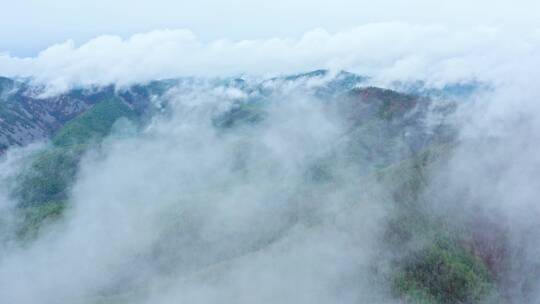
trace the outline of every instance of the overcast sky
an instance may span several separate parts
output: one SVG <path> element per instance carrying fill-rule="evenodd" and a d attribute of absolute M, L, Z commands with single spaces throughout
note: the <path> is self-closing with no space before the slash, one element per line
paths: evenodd
<path fill-rule="evenodd" d="M 78 45 L 94 37 L 105 34 L 114 34 L 125 38 L 135 33 L 164 29 L 189 29 L 203 40 L 226 38 L 235 40 L 277 37 L 297 38 L 307 31 L 317 28 L 323 28 L 332 32 L 376 22 L 404 22 L 414 24 L 437 24 L 457 26 L 485 25 L 489 26 L 524 27 L 538 26 L 539 22 L 540 0 L 444 0 L 440 1 L 426 0 L 331 0 L 276 0 L 270 1 L 248 0 L 193 0 L 189 1 L 173 0 L 25 0 L 10 1 L 3 0 L 0 12 L 0 52 L 8 52 L 13 56 L 33 56 L 50 45 L 72 39 Z"/>
<path fill-rule="evenodd" d="M 15 77 L 29 77 L 37 82 L 44 83 L 55 92 L 81 85 L 125 85 L 157 79 L 191 76 L 213 77 L 246 75 L 265 76 L 303 72 L 315 69 L 347 70 L 371 77 L 382 83 L 395 80 L 406 81 L 424 80 L 436 85 L 473 80 L 504 82 L 520 74 L 538 62 L 540 55 L 540 0 L 455 0 L 449 1 L 419 0 L 296 0 L 251 1 L 247 0 L 212 1 L 208 0 L 177 1 L 167 0 L 17 0 L 2 4 L 0 12 L 0 76 Z"/>

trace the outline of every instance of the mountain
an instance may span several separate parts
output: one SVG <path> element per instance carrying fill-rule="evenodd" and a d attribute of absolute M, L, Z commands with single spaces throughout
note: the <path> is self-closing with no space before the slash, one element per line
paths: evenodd
<path fill-rule="evenodd" d="M 63 93 L 49 96 L 43 86 L 33 85 L 29 80 L 18 80 L 0 77 L 0 155 L 11 145 L 20 146 L 50 138 L 55 134 L 67 123 L 101 102 L 112 99 L 116 99 L 139 115 L 151 116 L 152 112 L 157 110 L 150 99 L 159 98 L 173 87 L 212 86 L 236 89 L 248 96 L 250 101 L 255 103 L 279 92 L 303 89 L 316 97 L 329 99 L 348 92 L 366 97 L 372 93 L 371 99 L 378 94 L 377 98 L 385 100 L 387 105 L 394 105 L 391 99 L 401 99 L 399 91 L 411 96 L 422 96 L 441 99 L 462 99 L 488 87 L 478 83 L 457 84 L 440 89 L 426 89 L 423 82 L 392 84 L 398 91 L 384 90 L 368 86 L 369 78 L 343 71 L 334 74 L 327 70 L 317 70 L 306 73 L 276 77 L 260 81 L 240 78 L 218 79 L 207 81 L 188 78 L 161 80 L 119 88 L 111 85 L 106 87 L 75 88 Z M 392 91 L 395 96 L 389 96 Z M 403 95 L 404 99 L 409 98 Z"/>
<path fill-rule="evenodd" d="M 6 78 L 0 78 L 0 154 L 10 146 L 24 146 L 30 143 L 50 138 L 58 132 L 65 124 L 101 103 L 113 99 L 117 101 L 122 107 L 126 107 L 138 115 L 142 115 L 149 106 L 149 95 L 158 90 L 166 83 L 153 83 L 143 86 L 133 86 L 129 91 L 117 92 L 114 86 L 90 88 L 77 88 L 61 94 L 52 96 L 45 95 L 43 87 L 33 85 L 27 82 L 14 80 Z"/>
<path fill-rule="evenodd" d="M 15 194 L 24 205 L 33 205 L 67 199 L 66 195 L 75 174 L 78 161 L 91 143 L 96 143 L 109 134 L 115 122 L 123 117 L 140 125 L 167 106 L 165 96 L 169 89 L 187 90 L 200 85 L 189 79 L 155 81 L 118 90 L 111 86 L 103 88 L 75 89 L 56 96 L 40 97 L 40 87 L 4 78 L 0 121 L 4 122 L 0 131 L 4 150 L 11 145 L 23 146 L 32 142 L 48 139 L 53 143 L 52 148 L 38 155 L 26 173 L 19 176 L 20 182 Z M 422 125 L 422 118 L 430 103 L 429 99 L 374 87 L 357 87 L 366 79 L 347 72 L 331 75 L 326 71 L 321 70 L 309 73 L 280 77 L 253 83 L 241 79 L 217 80 L 202 85 L 230 88 L 242 91 L 247 98 L 238 99 L 230 110 L 215 118 L 214 122 L 217 128 L 231 128 L 240 124 L 255 123 L 264 119 L 267 104 L 285 91 L 289 94 L 293 90 L 338 104 L 338 110 L 347 123 L 347 132 L 353 134 L 354 142 L 341 142 L 338 138 L 335 145 L 346 145 L 350 153 L 358 158 L 372 160 L 365 168 L 386 166 L 397 157 L 410 157 L 441 138 L 449 139 L 450 134 L 433 136 L 426 133 Z M 155 98 L 163 100 L 159 105 L 152 102 Z M 387 143 L 400 142 L 399 147 Z"/>
<path fill-rule="evenodd" d="M 37 141 L 49 140 L 49 144 L 25 157 L 24 163 L 12 177 L 13 184 L 8 195 L 16 204 L 15 243 L 30 244 L 41 236 L 45 228 L 61 220 L 69 209 L 73 187 L 81 172 L 81 161 L 90 151 L 99 155 L 104 142 L 112 136 L 123 136 L 118 130 L 123 128 L 126 137 L 138 137 L 156 118 L 165 121 L 178 110 L 175 103 L 178 98 L 196 99 L 201 90 L 216 100 L 227 99 L 226 108 L 210 115 L 212 134 L 227 143 L 233 142 L 231 168 L 246 183 L 250 183 L 250 174 L 271 176 L 274 168 L 258 164 L 270 156 L 259 150 L 248 148 L 268 136 L 265 132 L 267 125 L 287 122 L 273 120 L 276 104 L 282 105 L 291 100 L 305 100 L 335 121 L 340 129 L 313 159 L 302 159 L 299 189 L 283 188 L 294 193 L 287 203 L 293 205 L 293 212 L 279 220 L 280 228 L 268 227 L 255 241 L 235 243 L 236 235 L 227 235 L 235 246 L 212 243 L 199 227 L 189 227 L 187 235 L 182 225 L 196 221 L 201 215 L 197 206 L 193 217 L 182 216 L 173 220 L 146 252 L 137 253 L 137 259 L 149 255 L 148 269 L 136 270 L 112 283 L 81 303 L 112 303 L 147 289 L 143 271 L 173 273 L 176 266 L 185 276 L 204 276 L 245 256 L 255 255 L 284 241 L 300 226 L 315 231 L 329 223 L 333 228 L 332 218 L 313 216 L 318 211 L 310 203 L 332 194 L 351 177 L 341 171 L 346 171 L 363 182 L 346 191 L 347 195 L 353 195 L 357 187 L 375 191 L 383 185 L 383 190 L 377 197 L 391 213 L 383 221 L 383 235 L 380 246 L 385 250 L 370 267 L 370 275 L 385 282 L 394 297 L 405 303 L 486 303 L 498 303 L 504 290 L 497 284 L 504 261 L 493 261 L 491 247 L 470 237 L 476 232 L 475 227 L 445 221 L 435 213 L 427 212 L 437 196 L 427 197 L 423 196 L 429 184 L 429 174 L 447 161 L 456 142 L 456 130 L 444 119 L 455 110 L 456 102 L 437 102 L 439 98 L 462 96 L 474 88 L 450 88 L 441 92 L 424 92 L 417 88 L 402 92 L 367 85 L 367 78 L 346 72 L 331 74 L 324 70 L 263 80 L 237 78 L 204 80 L 190 79 L 161 80 L 119 88 L 114 87 L 76 88 L 58 95 L 46 96 L 42 88 L 21 80 L 0 78 L 0 153 L 12 146 L 24 146 Z M 203 197 L 226 193 L 226 186 L 221 185 Z M 188 103 L 182 110 L 190 114 L 199 108 Z M 278 136 L 286 136 L 295 130 L 285 128 Z M 254 161 L 256 170 L 246 167 L 247 161 Z M 314 127 L 307 122 L 294 127 Z M 351 244 L 351 251 L 364 249 Z M 360 203 L 352 199 L 350 209 Z M 198 254 L 184 248 L 197 248 Z M 198 146 L 197 142 L 184 144 Z"/>

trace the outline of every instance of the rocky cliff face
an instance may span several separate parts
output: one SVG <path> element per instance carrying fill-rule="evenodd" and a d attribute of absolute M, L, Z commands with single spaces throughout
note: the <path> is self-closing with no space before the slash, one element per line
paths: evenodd
<path fill-rule="evenodd" d="M 93 91 L 74 90 L 67 93 L 52 97 L 40 97 L 39 93 L 36 88 L 25 83 L 5 78 L 0 79 L 0 151 L 4 150 L 11 145 L 23 145 L 49 137 L 60 128 L 68 121 L 90 108 L 104 96 L 111 93 L 110 89 L 104 89 L 93 92 Z"/>
<path fill-rule="evenodd" d="M 147 87 L 136 86 L 128 91 L 116 92 L 113 86 L 97 88 L 74 89 L 59 95 L 51 96 L 42 95 L 42 88 L 33 86 L 26 82 L 0 77 L 0 155 L 9 147 L 14 145 L 21 146 L 51 137 L 63 126 L 69 121 L 78 116 L 102 101 L 116 97 L 135 111 L 143 112 L 149 101 L 148 91 Z"/>

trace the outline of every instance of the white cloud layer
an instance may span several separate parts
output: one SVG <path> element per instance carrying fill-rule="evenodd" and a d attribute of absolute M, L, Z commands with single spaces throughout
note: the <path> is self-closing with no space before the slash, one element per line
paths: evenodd
<path fill-rule="evenodd" d="M 62 90 L 73 86 L 94 84 L 101 85 L 115 83 L 123 85 L 155 79 L 189 76 L 231 76 L 243 74 L 260 75 L 300 72 L 319 68 L 344 69 L 370 76 L 379 81 L 398 80 L 425 80 L 434 85 L 476 79 L 483 81 L 503 83 L 514 78 L 532 64 L 537 64 L 540 52 L 540 29 L 513 30 L 508 28 L 482 27 L 457 27 L 418 25 L 403 23 L 376 23 L 336 32 L 317 29 L 307 32 L 298 39 L 284 38 L 275 38 L 252 40 L 237 40 L 221 39 L 205 42 L 189 30 L 162 30 L 136 34 L 126 39 L 116 36 L 106 35 L 95 38 L 81 45 L 77 45 L 71 40 L 47 48 L 34 57 L 21 58 L 4 53 L 0 55 L 0 75 L 15 77 L 33 77 L 36 81 L 46 83 L 52 88 Z"/>
<path fill-rule="evenodd" d="M 526 28 L 540 25 L 537 13 L 540 9 L 540 2 L 533 0 L 445 0 L 441 1 L 423 0 L 283 0 L 266 1 L 260 0 L 236 0 L 222 1 L 208 0 L 188 1 L 166 0 L 80 0 L 76 1 L 62 0 L 19 0 L 4 2 L 0 11 L 0 51 L 9 51 L 19 56 L 33 55 L 52 44 L 71 39 L 81 43 L 104 33 L 127 37 L 135 33 L 168 28 L 188 28 L 197 33 L 198 37 L 206 41 L 224 37 L 231 39 L 251 39 L 275 37 L 299 37 L 306 31 L 316 28 L 324 28 L 330 31 L 337 31 L 359 25 L 380 22 L 403 22 L 423 25 L 436 23 L 451 26 L 474 26 L 478 25 Z"/>
<path fill-rule="evenodd" d="M 378 286 L 363 275 L 370 270 L 372 256 L 376 253 L 381 220 L 386 212 L 378 202 L 385 197 L 377 192 L 380 185 L 361 176 L 360 170 L 343 156 L 332 156 L 332 171 L 339 182 L 327 184 L 307 176 L 314 164 L 330 154 L 327 147 L 334 146 L 338 155 L 347 148 L 336 140 L 346 134 L 341 123 L 319 103 L 306 97 L 279 99 L 274 102 L 264 123 L 251 129 L 239 128 L 230 132 L 218 132 L 213 126 L 211 118 L 233 102 L 226 97 L 206 91 L 181 94 L 173 90 L 170 95 L 172 108 L 169 119 L 158 117 L 138 136 L 108 139 L 99 152 L 88 154 L 84 159 L 64 219 L 42 230 L 40 237 L 23 248 L 11 248 L 0 242 L 0 303 L 110 303 L 110 293 L 126 296 L 125 303 L 214 303 L 218 301 L 229 303 L 391 303 L 385 286 Z M 17 161 L 26 150 L 13 150 L 8 162 L 0 162 L 0 194 L 8 191 L 8 178 L 17 168 Z M 7 234 L 8 229 L 2 229 L 0 235 Z"/>

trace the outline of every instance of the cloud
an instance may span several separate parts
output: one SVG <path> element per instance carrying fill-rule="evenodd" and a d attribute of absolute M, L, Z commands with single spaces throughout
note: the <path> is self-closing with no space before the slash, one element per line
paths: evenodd
<path fill-rule="evenodd" d="M 16 2 L 7 2 L 0 14 L 0 51 L 10 51 L 18 55 L 35 55 L 40 50 L 54 43 L 72 39 L 80 43 L 105 33 L 128 37 L 134 33 L 145 32 L 155 29 L 176 28 L 189 28 L 196 32 L 202 40 L 207 41 L 223 38 L 236 40 L 278 37 L 299 37 L 309 29 L 324 28 L 333 32 L 359 25 L 380 22 L 398 22 L 424 25 L 435 24 L 472 27 L 480 25 L 520 28 L 529 28 L 540 25 L 536 12 L 540 10 L 540 4 L 534 0 L 518 0 L 510 2 L 505 0 L 478 0 L 473 2 L 465 0 L 444 1 L 436 3 L 428 0 L 380 0 L 375 3 L 367 0 L 297 0 L 293 1 L 279 0 L 269 2 L 258 0 L 231 0 L 223 3 L 210 0 L 188 1 L 160 0 L 150 1 L 140 0 L 132 1 L 80 0 L 75 3 L 65 0 L 45 1 L 21 0 Z"/>
<path fill-rule="evenodd" d="M 382 226 L 378 225 L 385 213 L 376 196 L 377 183 L 364 183 L 357 166 L 345 159 L 344 145 L 336 145 L 337 139 L 345 140 L 343 126 L 325 104 L 303 94 L 284 94 L 267 104 L 268 114 L 264 121 L 249 128 L 216 129 L 212 123 L 214 116 L 228 109 L 237 95 L 226 91 L 197 87 L 193 90 L 171 91 L 169 95 L 172 110 L 170 117 L 158 117 L 138 135 L 107 139 L 101 149 L 84 157 L 65 217 L 42 231 L 38 239 L 18 248 L 1 247 L 4 255 L 0 260 L 0 298 L 1 302 L 36 303 L 90 302 L 102 296 L 126 296 L 129 303 L 166 303 L 182 300 L 192 303 L 211 303 L 219 299 L 226 302 L 251 303 L 256 299 L 260 303 L 327 303 L 331 302 L 354 303 L 364 299 L 387 303 L 391 298 L 384 286 L 375 286 L 368 276 Z M 326 183 L 310 177 L 307 173 L 322 158 L 329 157 L 329 146 L 334 146 L 333 152 L 344 156 L 332 156 L 329 166 L 339 183 Z M 1 169 L 16 170 L 12 162 L 0 162 Z"/>
<path fill-rule="evenodd" d="M 322 68 L 338 70 L 343 69 L 370 76 L 381 83 L 397 80 L 425 80 L 432 85 L 473 80 L 504 82 L 520 74 L 525 62 L 535 61 L 538 56 L 540 44 L 540 36 L 537 29 L 522 31 L 490 27 L 452 28 L 444 26 L 413 25 L 405 23 L 376 23 L 336 32 L 318 29 L 307 32 L 298 39 L 278 38 L 251 40 L 236 40 L 221 39 L 205 42 L 188 30 L 163 30 L 137 34 L 126 39 L 116 36 L 100 36 L 78 46 L 72 41 L 54 45 L 42 51 L 35 57 L 20 58 L 6 54 L 0 55 L 0 75 L 15 77 L 31 77 L 55 90 L 64 90 L 73 86 L 117 84 L 125 85 L 157 79 L 187 76 L 218 77 L 245 75 L 272 75 L 299 72 Z"/>

